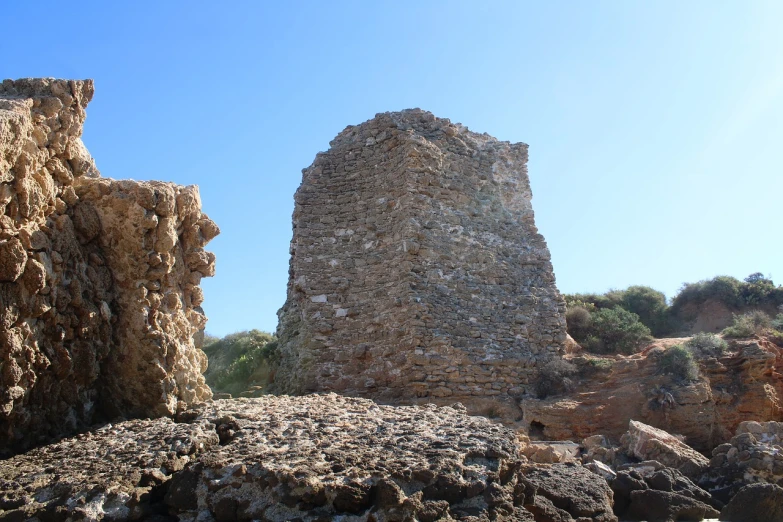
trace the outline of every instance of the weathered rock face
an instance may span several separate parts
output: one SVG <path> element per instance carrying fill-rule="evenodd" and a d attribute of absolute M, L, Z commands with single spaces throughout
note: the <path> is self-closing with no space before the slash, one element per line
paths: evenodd
<path fill-rule="evenodd" d="M 439 520 L 494 520 L 534 521 L 534 514 L 546 509 L 558 514 L 561 521 L 586 520 L 617 521 L 611 512 L 612 493 L 604 480 L 576 465 L 527 467 L 519 454 L 514 432 L 483 418 L 466 416 L 462 407 L 391 407 L 332 394 L 319 396 L 221 400 L 182 415 L 178 424 L 167 418 L 119 423 L 0 462 L 0 520 L 151 520 L 156 514 L 184 521 L 247 520 L 279 521 L 288 520 L 318 521 L 343 519 L 360 521 Z"/>
<path fill-rule="evenodd" d="M 656 360 L 662 351 L 662 345 L 680 344 L 684 339 L 662 340 L 644 352 L 630 356 L 605 357 L 596 362 L 596 358 L 580 357 L 571 359 L 585 374 L 573 393 L 541 400 L 529 398 L 522 401 L 526 425 L 539 429 L 542 438 L 553 440 L 580 440 L 591 435 L 604 434 L 616 441 L 626 430 L 630 419 L 636 419 L 652 426 L 685 436 L 688 444 L 700 451 L 709 452 L 717 445 L 729 441 L 740 423 L 749 420 L 783 420 L 783 348 L 765 339 L 732 342 L 729 352 L 720 357 L 697 357 L 701 375 L 696 381 L 684 383 L 660 373 Z M 599 366 L 606 369 L 596 371 Z"/>
<path fill-rule="evenodd" d="M 279 315 L 281 363 L 276 382 L 278 391 L 297 394 L 326 389 L 396 403 L 461 400 L 473 412 L 511 408 L 499 414 L 512 419 L 520 414 L 510 399 L 522 395 L 532 378 L 536 364 L 562 353 L 566 336 L 563 301 L 555 286 L 548 248 L 535 226 L 527 170 L 527 145 L 497 141 L 418 109 L 384 114 L 340 133 L 303 173 L 303 182 L 297 192 L 287 300 Z"/>
<path fill-rule="evenodd" d="M 14 451 L 86 426 L 103 416 L 172 414 L 182 406 L 211 396 L 201 376 L 207 358 L 193 345 L 193 336 L 206 321 L 198 306 L 202 299 L 199 280 L 214 273 L 214 257 L 202 248 L 219 230 L 201 211 L 197 188 L 166 184 L 102 179 L 80 138 L 87 104 L 93 96 L 93 82 L 44 79 L 5 80 L 0 86 L 0 348 L 0 451 Z"/>
<path fill-rule="evenodd" d="M 721 520 L 729 522 L 783 522 L 783 487 L 772 484 L 752 484 L 743 487 L 720 514 Z"/>
<path fill-rule="evenodd" d="M 697 479 L 706 471 L 709 465 L 709 460 L 701 454 L 697 452 L 674 436 L 664 431 L 636 421 L 630 421 L 628 432 L 622 437 L 621 441 L 628 454 L 644 461 L 657 461 L 664 465 L 678 470 L 688 478 Z"/>
<path fill-rule="evenodd" d="M 734 496 L 741 488 L 750 483 L 768 483 L 783 486 L 783 422 L 758 422 L 750 421 L 741 423 L 737 430 L 737 434 L 728 443 L 722 444 L 713 450 L 709 473 L 703 480 L 715 495 L 726 500 Z"/>

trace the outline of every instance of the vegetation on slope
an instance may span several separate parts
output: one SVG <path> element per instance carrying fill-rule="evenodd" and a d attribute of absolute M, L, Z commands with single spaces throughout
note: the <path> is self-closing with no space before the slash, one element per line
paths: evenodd
<path fill-rule="evenodd" d="M 266 387 L 273 377 L 273 369 L 278 358 L 277 343 L 276 337 L 271 334 L 254 329 L 230 334 L 221 339 L 211 336 L 206 337 L 203 349 L 209 360 L 209 366 L 205 374 L 207 384 L 212 388 L 213 392 L 237 394 L 247 390 L 252 386 Z"/>
<path fill-rule="evenodd" d="M 724 331 L 725 336 L 744 337 L 765 332 L 774 335 L 783 328 L 783 312 L 773 320 L 767 312 L 783 306 L 783 286 L 775 286 L 774 282 L 760 273 L 753 273 L 743 281 L 727 276 L 719 276 L 709 280 L 684 284 L 669 306 L 663 293 L 646 286 L 632 286 L 624 290 L 611 290 L 603 294 L 566 294 L 568 332 L 578 342 L 588 350 L 598 353 L 631 353 L 639 349 L 649 340 L 649 336 L 662 337 L 674 335 L 687 331 L 707 303 L 720 303 L 727 309 L 735 313 L 735 323 Z"/>

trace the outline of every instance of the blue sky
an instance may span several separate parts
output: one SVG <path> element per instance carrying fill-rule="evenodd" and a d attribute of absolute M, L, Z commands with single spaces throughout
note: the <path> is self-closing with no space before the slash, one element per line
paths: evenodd
<path fill-rule="evenodd" d="M 597 291 L 645 283 L 673 296 L 681 284 L 724 274 L 742 278 L 759 270 L 783 284 L 782 198 L 783 194 L 783 1 L 460 2 L 432 1 L 422 2 L 90 2 L 68 5 L 56 2 L 10 2 L 4 5 L 0 71 L 5 78 L 44 76 L 95 79 L 97 94 L 89 107 L 84 139 L 105 177 L 161 180 L 200 185 L 204 209 L 223 231 L 208 247 L 218 255 L 217 276 L 203 281 L 209 332 L 219 335 L 254 327 L 273 332 L 285 294 L 294 192 L 301 180 L 301 172 L 343 127 L 364 121 L 381 112 L 418 106 L 504 140 L 530 144 L 530 173 L 537 223 L 549 244 L 559 288 L 564 292 Z"/>

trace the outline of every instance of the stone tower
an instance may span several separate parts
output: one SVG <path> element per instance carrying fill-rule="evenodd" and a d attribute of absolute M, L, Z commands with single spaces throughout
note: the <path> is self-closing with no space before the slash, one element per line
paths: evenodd
<path fill-rule="evenodd" d="M 528 145 L 500 141 L 416 109 L 382 114 L 358 126 L 348 126 L 303 173 L 303 182 L 296 193 L 287 300 L 279 313 L 280 363 L 275 382 L 277 392 L 296 394 L 321 391 L 368 397 L 389 403 L 462 402 L 475 414 L 510 407 L 502 416 L 516 416 L 515 399 L 525 392 L 541 362 L 561 354 L 566 336 L 564 302 L 557 289 L 546 243 L 535 227 L 527 169 Z"/>

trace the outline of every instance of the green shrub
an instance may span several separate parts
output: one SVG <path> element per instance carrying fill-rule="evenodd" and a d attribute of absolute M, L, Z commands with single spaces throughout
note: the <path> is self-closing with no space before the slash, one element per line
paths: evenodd
<path fill-rule="evenodd" d="M 675 345 L 665 350 L 658 360 L 658 367 L 660 372 L 666 374 L 671 375 L 677 379 L 683 381 L 695 380 L 698 376 L 698 367 L 690 351 L 686 348 L 680 345 Z"/>
<path fill-rule="evenodd" d="M 592 358 L 588 358 L 588 364 L 593 368 L 599 371 L 607 371 L 611 370 L 614 364 L 612 360 L 606 359 Z"/>
<path fill-rule="evenodd" d="M 271 334 L 257 330 L 251 330 L 231 334 L 219 340 L 213 340 L 203 348 L 209 359 L 210 364 L 205 375 L 208 384 L 215 392 L 226 392 L 235 394 L 245 390 L 252 384 L 267 385 L 273 374 L 273 368 L 278 359 L 277 342 L 276 338 Z"/>
<path fill-rule="evenodd" d="M 585 338 L 589 333 L 589 329 L 591 325 L 591 312 L 588 307 L 595 309 L 594 305 L 577 304 L 573 305 L 568 305 L 566 313 L 567 332 L 575 339 Z"/>
<path fill-rule="evenodd" d="M 573 391 L 574 385 L 572 378 L 577 372 L 577 368 L 574 364 L 559 358 L 551 360 L 539 370 L 538 378 L 536 384 L 536 393 L 538 398 L 542 399 L 548 396 Z"/>
<path fill-rule="evenodd" d="M 607 374 L 612 370 L 614 362 L 610 359 L 599 358 L 587 356 L 582 356 L 571 360 L 577 365 L 580 377 L 592 379 L 601 374 Z"/>
<path fill-rule="evenodd" d="M 771 279 L 767 278 L 761 273 L 750 274 L 743 282 L 731 276 L 718 276 L 710 280 L 704 280 L 697 283 L 684 284 L 677 296 L 672 300 L 672 309 L 676 314 L 687 304 L 693 304 L 697 306 L 708 300 L 717 300 L 732 309 L 738 310 L 750 306 L 778 306 L 783 304 L 783 287 L 776 287 Z"/>
<path fill-rule="evenodd" d="M 621 293 L 620 306 L 630 312 L 637 314 L 641 322 L 651 330 L 654 335 L 658 336 L 667 333 L 668 329 L 666 297 L 663 293 L 647 286 L 631 286 Z"/>
<path fill-rule="evenodd" d="M 698 333 L 685 342 L 685 347 L 696 353 L 707 355 L 718 356 L 722 355 L 728 347 L 728 343 L 720 337 L 714 334 L 708 333 Z"/>
<path fill-rule="evenodd" d="M 619 305 L 622 298 L 616 290 L 611 290 L 604 294 L 587 293 L 581 294 L 565 294 L 564 297 L 568 306 L 576 305 L 588 307 L 588 309 L 612 308 Z"/>
<path fill-rule="evenodd" d="M 623 290 L 611 290 L 603 294 L 570 294 L 564 296 L 569 310 L 575 308 L 581 307 L 585 308 L 590 312 L 603 309 L 612 309 L 619 306 L 626 310 L 639 316 L 639 320 L 656 335 L 664 335 L 672 330 L 666 299 L 663 293 L 647 286 L 635 285 Z M 569 333 L 576 339 L 579 334 L 575 335 L 570 331 L 571 325 L 569 322 Z M 586 333 L 582 332 L 582 337 L 586 337 Z M 578 324 L 574 328 L 579 329 Z"/>
<path fill-rule="evenodd" d="M 778 304 L 773 302 L 773 294 L 775 290 L 775 286 L 772 280 L 764 277 L 762 273 L 754 273 L 747 277 L 741 286 L 740 290 L 744 303 L 751 306 L 767 304 Z"/>
<path fill-rule="evenodd" d="M 771 326 L 771 319 L 767 314 L 759 310 L 754 310 L 740 315 L 734 315 L 733 324 L 723 330 L 722 334 L 726 337 L 735 338 L 739 338 L 750 337 L 754 335 L 761 334 Z"/>
<path fill-rule="evenodd" d="M 591 315 L 591 327 L 586 348 L 597 353 L 621 353 L 628 354 L 633 353 L 652 340 L 650 329 L 639 321 L 639 316 L 618 306 L 611 309 L 600 309 Z"/>
<path fill-rule="evenodd" d="M 774 329 L 779 331 L 783 331 L 783 304 L 778 307 L 781 312 L 771 321 L 770 326 Z"/>
<path fill-rule="evenodd" d="M 693 303 L 698 305 L 708 300 L 716 300 L 721 302 L 730 307 L 736 308 L 742 305 L 743 301 L 741 293 L 741 282 L 736 278 L 729 276 L 718 276 L 710 280 L 703 280 L 696 283 L 687 283 L 683 285 L 679 292 L 674 298 L 672 302 L 672 308 L 678 309 L 689 303 Z"/>
<path fill-rule="evenodd" d="M 609 353 L 604 342 L 601 338 L 595 335 L 587 335 L 583 340 L 575 339 L 580 343 L 583 348 L 589 352 L 601 354 L 602 353 Z"/>

